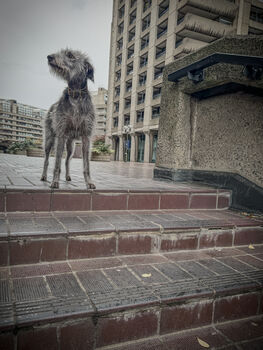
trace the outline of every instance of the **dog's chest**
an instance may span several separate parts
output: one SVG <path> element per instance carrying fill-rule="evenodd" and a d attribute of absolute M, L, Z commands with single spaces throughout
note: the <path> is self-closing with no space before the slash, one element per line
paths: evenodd
<path fill-rule="evenodd" d="M 85 116 L 81 116 L 80 115 L 76 116 L 68 117 L 66 123 L 66 133 L 69 134 L 73 134 L 77 136 L 81 136 L 83 131 L 84 129 L 85 131 L 86 120 Z"/>

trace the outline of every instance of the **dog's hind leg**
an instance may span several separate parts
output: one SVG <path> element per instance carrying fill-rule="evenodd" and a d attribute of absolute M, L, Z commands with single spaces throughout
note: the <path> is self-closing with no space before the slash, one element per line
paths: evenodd
<path fill-rule="evenodd" d="M 65 138 L 63 137 L 58 137 L 57 141 L 56 154 L 55 165 L 53 177 L 53 180 L 51 184 L 51 188 L 59 188 L 59 181 L 61 169 L 61 161 L 64 149 L 65 142 Z"/>
<path fill-rule="evenodd" d="M 47 171 L 49 163 L 49 158 L 50 152 L 54 144 L 55 138 L 51 136 L 47 137 L 46 136 L 45 145 L 45 158 L 44 162 L 43 171 L 41 178 L 41 181 L 47 181 Z"/>
<path fill-rule="evenodd" d="M 90 142 L 90 138 L 86 136 L 83 136 L 82 139 L 82 151 L 83 163 L 83 167 L 84 179 L 88 190 L 89 189 L 95 189 L 96 187 L 92 182 L 90 177 L 89 160 Z"/>
<path fill-rule="evenodd" d="M 74 143 L 73 139 L 69 138 L 66 142 L 66 146 L 67 154 L 65 163 L 66 173 L 66 181 L 71 181 L 69 166 L 70 160 L 73 154 L 74 147 Z"/>

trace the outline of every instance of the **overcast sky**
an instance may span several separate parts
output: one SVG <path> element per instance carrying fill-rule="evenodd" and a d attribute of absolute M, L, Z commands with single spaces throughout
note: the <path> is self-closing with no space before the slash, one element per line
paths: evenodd
<path fill-rule="evenodd" d="M 89 82 L 89 88 L 94 91 L 99 87 L 107 88 L 108 80 L 109 56 L 112 12 L 112 0 L 0 0 L 0 98 L 15 99 L 19 102 L 46 109 L 60 97 L 65 82 L 50 74 L 47 62 L 47 55 L 67 47 L 80 50 L 88 54 L 95 68 L 95 83 Z"/>

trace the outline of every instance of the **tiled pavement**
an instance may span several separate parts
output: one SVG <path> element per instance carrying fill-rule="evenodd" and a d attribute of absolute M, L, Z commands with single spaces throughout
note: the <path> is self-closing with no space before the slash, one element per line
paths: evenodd
<path fill-rule="evenodd" d="M 127 163 L 113 162 L 91 162 L 91 176 L 98 190 L 154 190 L 197 189 L 204 189 L 209 187 L 204 186 L 183 184 L 182 183 L 176 184 L 152 180 L 154 164 Z M 13 189 L 25 188 L 26 189 L 49 189 L 52 178 L 54 163 L 54 158 L 50 157 L 50 163 L 48 173 L 48 182 L 40 182 L 43 165 L 43 158 L 35 157 L 31 157 L 16 155 L 0 154 L 0 188 Z M 82 159 L 71 159 L 71 172 L 72 182 L 66 182 L 65 177 L 64 160 L 62 161 L 60 189 L 72 190 L 77 189 L 86 189 L 83 178 L 82 163 Z"/>

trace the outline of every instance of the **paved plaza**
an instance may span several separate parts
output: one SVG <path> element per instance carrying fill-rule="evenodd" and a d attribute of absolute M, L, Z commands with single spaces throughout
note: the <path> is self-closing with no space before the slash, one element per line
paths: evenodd
<path fill-rule="evenodd" d="M 153 175 L 154 164 L 138 163 L 110 162 L 91 162 L 91 175 L 97 189 L 102 190 L 162 190 L 191 189 L 200 189 L 200 185 L 190 185 L 182 183 L 175 184 L 170 182 L 157 181 L 152 179 Z M 0 154 L 0 188 L 13 189 L 17 188 L 36 189 L 49 189 L 50 184 L 52 179 L 52 175 L 54 166 L 54 157 L 51 157 L 48 172 L 48 181 L 44 182 L 40 181 L 44 159 L 37 157 L 30 157 L 18 155 Z M 65 167 L 63 158 L 62 163 L 60 185 L 60 189 L 74 190 L 75 189 L 86 189 L 83 177 L 82 164 L 82 159 L 71 159 L 71 174 L 72 182 L 65 182 Z"/>

